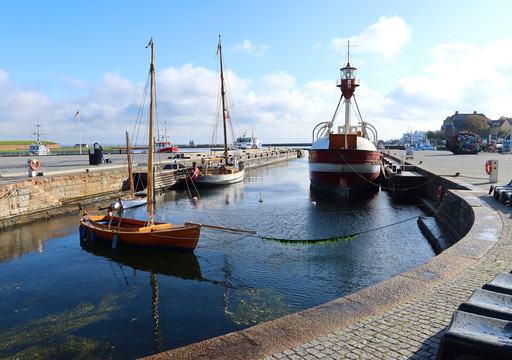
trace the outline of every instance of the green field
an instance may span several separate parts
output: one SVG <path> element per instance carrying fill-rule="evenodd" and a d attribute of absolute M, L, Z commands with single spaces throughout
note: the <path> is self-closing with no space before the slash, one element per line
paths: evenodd
<path fill-rule="evenodd" d="M 10 146 L 17 145 L 29 145 L 34 143 L 34 141 L 30 140 L 16 140 L 12 141 L 0 141 L 0 145 L 12 145 Z M 54 142 L 46 141 L 41 141 L 42 144 L 46 145 L 50 145 L 55 144 Z"/>

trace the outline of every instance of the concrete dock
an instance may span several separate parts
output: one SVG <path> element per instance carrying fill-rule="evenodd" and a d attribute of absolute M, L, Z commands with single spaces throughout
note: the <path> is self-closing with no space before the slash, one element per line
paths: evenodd
<path fill-rule="evenodd" d="M 117 198 L 129 189 L 127 159 L 126 155 L 104 153 L 105 162 L 91 165 L 88 154 L 60 156 L 16 157 L 0 157 L 0 230 L 19 224 L 68 213 L 78 213 L 88 206 L 107 202 Z M 198 151 L 194 152 L 163 154 L 156 154 L 154 163 L 156 170 L 155 183 L 160 184 L 160 192 L 185 181 L 188 169 L 195 163 L 200 167 L 201 161 L 208 152 Z M 304 155 L 304 151 L 299 149 L 280 148 L 247 149 L 239 152 L 239 160 L 248 169 L 291 160 Z M 145 175 L 147 171 L 147 154 L 136 154 L 134 161 L 133 172 Z M 29 169 L 28 162 L 36 157 L 41 165 L 36 169 Z M 227 155 L 232 156 L 234 152 L 230 150 Z M 216 156 L 223 152 L 218 151 Z"/>
<path fill-rule="evenodd" d="M 429 171 L 460 190 L 449 190 L 474 211 L 474 221 L 468 233 L 454 245 L 424 264 L 396 277 L 326 304 L 237 332 L 148 357 L 148 359 L 264 359 L 268 360 L 297 359 L 435 359 L 440 339 L 459 304 L 466 300 L 475 289 L 490 281 L 498 272 L 509 272 L 512 268 L 512 208 L 494 200 L 488 193 L 489 177 L 485 172 L 486 160 L 499 160 L 498 184 L 508 183 L 512 178 L 512 155 L 485 153 L 474 155 L 454 155 L 446 151 L 417 151 L 407 162 Z M 405 160 L 405 151 L 392 150 L 390 154 Z"/>

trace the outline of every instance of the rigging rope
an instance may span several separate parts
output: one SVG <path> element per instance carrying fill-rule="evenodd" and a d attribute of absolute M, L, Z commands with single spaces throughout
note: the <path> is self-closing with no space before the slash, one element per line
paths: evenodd
<path fill-rule="evenodd" d="M 339 149 L 335 148 L 334 148 L 339 156 L 345 163 L 347 165 L 351 168 L 351 170 L 367 182 L 372 185 L 379 187 L 384 190 L 388 190 L 393 191 L 397 189 L 395 188 L 390 187 L 382 186 L 384 185 L 369 180 L 356 170 L 353 168 L 351 164 L 347 162 L 343 155 L 339 152 Z M 440 177 L 442 175 L 436 175 L 429 179 L 425 182 L 419 185 L 401 189 L 403 191 L 407 191 L 417 189 L 422 187 Z M 381 169 L 383 169 L 382 158 L 379 163 L 381 167 Z"/>
<path fill-rule="evenodd" d="M 338 243 L 343 241 L 346 242 L 358 236 L 359 235 L 383 229 L 389 227 L 412 220 L 418 218 L 418 216 L 414 216 L 397 222 L 375 228 L 362 231 L 353 234 L 349 234 L 335 237 L 318 239 L 304 239 L 300 240 L 296 239 L 287 239 L 258 236 L 264 240 L 274 241 L 287 244 L 308 244 L 331 243 Z"/>
<path fill-rule="evenodd" d="M 80 216 L 76 214 L 74 214 L 50 203 L 40 198 L 33 194 L 29 193 L 28 196 L 32 197 L 49 206 L 57 210 L 67 214 L 70 215 L 80 218 Z M 19 195 L 19 194 L 20 190 L 18 193 L 18 197 Z"/>

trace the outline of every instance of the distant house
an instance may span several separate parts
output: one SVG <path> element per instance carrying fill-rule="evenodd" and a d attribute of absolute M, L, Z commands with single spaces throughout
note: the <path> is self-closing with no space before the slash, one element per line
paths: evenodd
<path fill-rule="evenodd" d="M 503 118 L 499 120 L 491 120 L 486 123 L 490 126 L 489 132 L 490 138 L 490 140 L 498 140 L 499 136 L 500 133 L 505 134 L 510 133 L 511 129 L 512 122 L 512 118 Z"/>
<path fill-rule="evenodd" d="M 456 111 L 454 115 L 447 117 L 443 122 L 441 129 L 446 131 L 447 135 L 452 136 L 456 134 L 463 129 L 462 127 L 462 123 L 468 116 L 472 115 L 476 115 L 481 116 L 489 120 L 483 113 L 478 113 L 475 111 L 472 113 L 465 113 L 463 114 Z"/>
<path fill-rule="evenodd" d="M 89 144 L 81 144 L 81 147 L 80 145 L 80 144 L 75 144 L 74 147 L 76 149 L 82 147 L 81 148 L 85 149 L 89 148 Z"/>
<path fill-rule="evenodd" d="M 404 133 L 400 141 L 403 144 L 425 145 L 425 137 L 426 131 L 421 131 L 415 130 L 414 132 L 410 132 Z"/>

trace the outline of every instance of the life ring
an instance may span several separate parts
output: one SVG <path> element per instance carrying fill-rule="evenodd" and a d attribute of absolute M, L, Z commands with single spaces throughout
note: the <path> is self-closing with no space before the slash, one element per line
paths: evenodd
<path fill-rule="evenodd" d="M 485 165 L 485 167 L 487 175 L 491 175 L 492 173 L 492 161 L 490 160 L 488 160 Z"/>
<path fill-rule="evenodd" d="M 40 163 L 37 159 L 33 159 L 29 161 L 29 165 L 31 169 L 31 170 L 36 171 L 40 168 Z"/>

